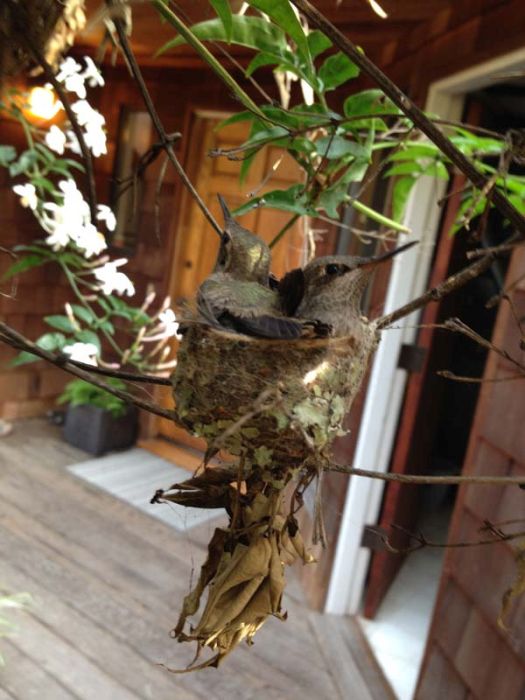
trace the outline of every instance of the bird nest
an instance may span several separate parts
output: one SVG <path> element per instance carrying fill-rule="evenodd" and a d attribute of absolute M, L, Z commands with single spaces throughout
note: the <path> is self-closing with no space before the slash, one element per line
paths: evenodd
<path fill-rule="evenodd" d="M 0 82 L 4 77 L 16 75 L 37 67 L 36 54 L 43 56 L 51 66 L 55 66 L 62 53 L 74 43 L 75 34 L 85 26 L 84 0 L 32 0 L 28 2 L 0 2 Z"/>
<path fill-rule="evenodd" d="M 280 605 L 285 584 L 284 568 L 298 560 L 307 563 L 314 560 L 305 546 L 295 514 L 303 502 L 302 493 L 316 477 L 318 484 L 313 530 L 323 542 L 320 489 L 322 466 L 333 438 L 344 433 L 343 420 L 357 394 L 378 339 L 375 324 L 361 320 L 354 336 L 290 341 L 259 339 L 223 331 L 203 324 L 189 325 L 179 348 L 173 382 L 178 421 L 193 434 L 206 438 L 210 455 L 222 447 L 240 458 L 235 464 L 204 469 L 186 481 L 157 492 L 151 502 L 172 502 L 191 507 L 224 508 L 229 516 L 229 527 L 217 529 L 208 546 L 208 556 L 197 583 L 186 597 L 173 636 L 181 642 L 194 641 L 197 645 L 197 657 L 184 672 L 217 665 L 243 640 L 251 643 L 254 635 L 268 617 L 286 618 Z M 216 653 L 198 665 L 196 660 L 204 646 Z M 208 594 L 198 621 L 192 625 L 188 619 L 199 612 L 204 593 Z M 294 481 L 293 492 L 285 488 Z"/>
<path fill-rule="evenodd" d="M 334 437 L 343 433 L 342 424 L 360 386 L 371 355 L 377 344 L 375 325 L 362 323 L 358 335 L 335 338 L 304 339 L 293 341 L 259 339 L 223 331 L 203 325 L 190 326 L 179 348 L 173 382 L 177 417 L 192 434 L 205 438 L 210 446 L 225 448 L 232 454 L 245 456 L 254 466 L 265 467 L 270 464 L 289 466 L 301 464 L 312 450 L 320 452 L 331 443 Z"/>

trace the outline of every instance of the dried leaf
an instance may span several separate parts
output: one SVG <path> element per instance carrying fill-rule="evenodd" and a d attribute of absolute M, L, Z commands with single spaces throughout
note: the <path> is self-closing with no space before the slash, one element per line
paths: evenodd
<path fill-rule="evenodd" d="M 497 622 L 503 630 L 508 631 L 509 629 L 505 622 L 514 600 L 521 595 L 525 594 L 525 540 L 521 540 L 515 552 L 515 556 L 517 571 L 516 577 L 511 587 L 503 594 L 501 607 Z"/>

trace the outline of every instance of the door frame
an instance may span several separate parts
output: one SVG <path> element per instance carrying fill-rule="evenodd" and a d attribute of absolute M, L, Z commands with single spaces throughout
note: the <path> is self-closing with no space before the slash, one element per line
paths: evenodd
<path fill-rule="evenodd" d="M 414 343 L 417 331 L 416 324 L 421 312 L 416 312 L 397 323 L 395 328 L 385 332 L 373 363 L 352 467 L 373 470 L 384 473 L 388 471 L 403 402 L 407 371 L 396 367 L 401 345 Z M 358 614 L 361 606 L 370 558 L 370 550 L 360 547 L 364 525 L 377 523 L 384 487 L 384 481 L 354 477 L 349 480 L 336 550 L 324 611 L 333 614 Z M 406 240 L 412 237 L 421 241 L 410 252 L 394 259 L 383 313 L 389 313 L 424 292 L 430 273 L 434 247 L 439 230 L 441 211 L 436 202 L 445 194 L 446 182 L 426 176 L 419 180 L 410 197 L 404 222 L 413 232 Z M 456 120 L 461 118 L 466 96 L 470 92 L 499 82 L 506 72 L 525 69 L 525 47 L 476 65 L 430 84 L 425 105 L 425 111 L 439 114 L 441 118 Z"/>

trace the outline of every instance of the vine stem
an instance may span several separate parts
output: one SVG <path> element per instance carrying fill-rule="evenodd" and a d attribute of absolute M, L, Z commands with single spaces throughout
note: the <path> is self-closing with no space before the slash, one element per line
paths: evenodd
<path fill-rule="evenodd" d="M 83 369 L 63 356 L 58 356 L 38 346 L 34 343 L 3 322 L 0 322 L 0 340 L 9 346 L 27 351 L 75 376 L 100 388 L 126 402 L 134 405 L 141 409 L 171 420 L 176 420 L 175 412 L 160 408 L 154 404 L 136 397 L 129 393 L 113 387 L 94 375 L 92 369 L 88 371 Z M 111 376 L 119 376 L 108 372 L 104 373 Z"/>

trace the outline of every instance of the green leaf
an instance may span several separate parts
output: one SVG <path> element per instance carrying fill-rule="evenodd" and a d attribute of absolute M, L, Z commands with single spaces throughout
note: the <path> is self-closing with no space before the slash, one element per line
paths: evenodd
<path fill-rule="evenodd" d="M 68 317 L 64 315 L 50 315 L 44 317 L 44 321 L 50 326 L 60 331 L 67 333 L 73 333 L 76 329 L 74 325 Z"/>
<path fill-rule="evenodd" d="M 312 30 L 307 36 L 307 40 L 310 52 L 312 59 L 314 59 L 322 53 L 332 46 L 332 42 L 324 33 L 319 30 Z"/>
<path fill-rule="evenodd" d="M 415 144 L 411 143 L 406 145 L 406 147 L 389 155 L 389 161 L 410 160 L 414 160 L 420 158 L 431 158 L 433 159 L 440 154 L 438 147 L 433 144 L 427 143 L 422 144 L 419 143 Z"/>
<path fill-rule="evenodd" d="M 291 37 L 304 57 L 310 60 L 310 51 L 306 36 L 299 20 L 288 0 L 248 0 L 249 4 L 267 15 Z"/>
<path fill-rule="evenodd" d="M 28 270 L 44 264 L 49 261 L 40 254 L 34 254 L 32 255 L 28 255 L 12 264 L 4 274 L 2 277 L 2 281 L 6 281 L 19 274 Z"/>
<path fill-rule="evenodd" d="M 393 188 L 392 201 L 392 212 L 394 220 L 399 222 L 402 220 L 408 198 L 412 188 L 416 181 L 416 177 L 406 176 L 398 179 Z"/>
<path fill-rule="evenodd" d="M 105 332 L 111 334 L 109 335 L 114 335 L 115 332 L 115 328 L 113 324 L 108 320 L 102 320 L 95 324 L 95 327 L 99 328 Z"/>
<path fill-rule="evenodd" d="M 318 76 L 322 83 L 324 91 L 332 90 L 351 79 L 356 78 L 359 74 L 359 69 L 346 55 L 341 52 L 337 53 L 327 58 L 321 66 L 319 70 Z"/>
<path fill-rule="evenodd" d="M 86 329 L 79 331 L 75 332 L 75 337 L 79 342 L 86 343 L 90 343 L 96 346 L 99 354 L 100 354 L 101 350 L 101 344 L 97 334 L 93 331 Z"/>
<path fill-rule="evenodd" d="M 42 359 L 35 355 L 26 351 L 21 351 L 14 359 L 9 362 L 9 366 L 13 367 L 17 367 L 23 365 L 38 361 Z"/>
<path fill-rule="evenodd" d="M 347 193 L 347 186 L 343 184 L 337 186 L 326 189 L 328 190 L 323 191 L 318 200 L 319 206 L 323 208 L 330 217 L 334 219 L 339 219 L 339 215 L 338 208 L 343 202 Z"/>
<path fill-rule="evenodd" d="M 281 63 L 281 58 L 275 55 L 267 53 L 262 52 L 257 54 L 251 61 L 248 66 L 245 72 L 246 76 L 251 76 L 258 68 L 263 67 L 269 65 L 277 65 Z"/>
<path fill-rule="evenodd" d="M 338 181 L 338 184 L 341 183 L 349 184 L 351 182 L 361 182 L 369 167 L 370 163 L 370 159 L 362 160 L 356 159 L 348 166 Z"/>
<path fill-rule="evenodd" d="M 310 214 L 315 216 L 315 211 L 307 202 L 307 196 L 302 185 L 298 184 L 291 187 L 287 190 L 275 190 L 267 193 L 263 196 L 250 199 L 247 203 L 238 208 L 233 212 L 236 216 L 244 214 L 259 206 L 264 206 L 302 215 Z"/>
<path fill-rule="evenodd" d="M 382 119 L 378 118 L 382 115 L 401 114 L 399 108 L 378 89 L 369 89 L 354 94 L 350 96 L 345 100 L 343 108 L 345 116 L 352 120 L 342 124 L 343 128 L 354 131 L 373 126 L 377 129 L 383 130 L 387 128 L 386 124 Z M 355 118 L 363 115 L 363 119 L 357 119 Z"/>
<path fill-rule="evenodd" d="M 281 59 L 285 56 L 287 45 L 285 33 L 278 27 L 262 18 L 256 17 L 239 16 L 234 14 L 232 18 L 232 29 L 229 43 L 235 44 L 277 56 Z M 193 25 L 191 29 L 195 36 L 202 41 L 229 41 L 221 19 L 212 19 Z M 186 43 L 185 39 L 180 35 L 164 44 L 156 53 L 157 56 L 171 49 Z"/>
<path fill-rule="evenodd" d="M 43 335 L 36 341 L 36 345 L 41 348 L 50 352 L 53 352 L 57 350 L 61 350 L 68 342 L 65 336 L 61 333 L 51 332 L 53 333 L 47 333 Z"/>
<path fill-rule="evenodd" d="M 6 167 L 11 162 L 16 159 L 17 153 L 16 149 L 10 145 L 0 145 L 0 166 Z"/>
<path fill-rule="evenodd" d="M 15 177 L 21 174 L 26 172 L 36 161 L 38 156 L 37 152 L 33 149 L 28 149 L 21 154 L 17 161 L 13 162 L 9 167 L 9 173 L 11 177 Z"/>
<path fill-rule="evenodd" d="M 337 136 L 325 136 L 315 142 L 317 153 L 321 156 L 330 159 L 339 159 L 348 156 L 352 156 L 362 160 L 370 158 L 370 151 L 366 146 L 344 137 L 335 135 Z"/>
<path fill-rule="evenodd" d="M 72 304 L 71 307 L 75 316 L 87 324 L 90 325 L 96 321 L 96 317 L 94 313 L 89 309 L 80 305 L 76 304 Z"/>
<path fill-rule="evenodd" d="M 211 5 L 212 5 L 223 24 L 225 32 L 226 39 L 229 43 L 231 39 L 232 31 L 232 14 L 230 6 L 228 0 L 210 0 Z"/>

